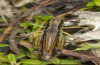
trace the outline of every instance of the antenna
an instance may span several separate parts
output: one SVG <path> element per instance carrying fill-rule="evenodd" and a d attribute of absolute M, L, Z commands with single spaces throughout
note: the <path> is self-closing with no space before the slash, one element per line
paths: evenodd
<path fill-rule="evenodd" d="M 45 10 L 42 10 L 45 12 L 54 18 L 55 18 L 53 14 L 52 15 L 49 11 Z"/>
<path fill-rule="evenodd" d="M 67 12 L 64 13 L 57 16 L 59 18 L 64 17 L 62 16 L 68 15 L 74 12 L 75 12 L 80 9 L 80 6 L 76 7 L 78 6 L 75 7 Z"/>

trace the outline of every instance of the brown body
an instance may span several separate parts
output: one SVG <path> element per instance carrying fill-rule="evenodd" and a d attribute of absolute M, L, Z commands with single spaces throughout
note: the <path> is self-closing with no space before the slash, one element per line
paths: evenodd
<path fill-rule="evenodd" d="M 36 41 L 37 45 L 36 46 L 38 46 L 39 45 L 38 49 L 39 48 L 41 56 L 42 58 L 43 59 L 47 61 L 50 60 L 57 53 L 57 51 L 61 50 L 64 47 L 64 39 L 63 36 L 61 36 L 60 31 L 61 31 L 61 27 L 63 23 L 63 21 L 59 20 L 60 19 L 55 18 L 49 21 L 42 36 L 41 36 L 41 39 L 40 39 L 41 41 L 37 43 Z M 62 38 L 61 37 L 62 37 Z"/>
<path fill-rule="evenodd" d="M 58 50 L 61 50 L 57 48 L 57 47 L 59 43 L 59 39 L 60 35 L 61 27 L 63 23 L 62 21 L 56 18 L 51 20 L 50 20 L 47 26 L 46 27 L 45 31 L 43 35 L 42 42 L 42 47 L 41 54 L 42 52 L 42 57 L 44 60 L 48 60 L 55 55 Z"/>

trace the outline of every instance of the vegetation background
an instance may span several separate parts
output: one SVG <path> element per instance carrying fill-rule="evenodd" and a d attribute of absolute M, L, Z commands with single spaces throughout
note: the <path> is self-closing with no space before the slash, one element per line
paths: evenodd
<path fill-rule="evenodd" d="M 59 0 L 7 0 L 0 0 L 0 65 L 47 65 L 51 64 L 58 65 L 62 64 L 65 65 L 100 65 L 100 58 L 95 56 L 96 55 L 92 55 L 91 50 L 92 49 L 98 49 L 100 48 L 100 44 L 88 44 L 91 43 L 86 41 L 84 42 L 79 42 L 79 44 L 77 44 L 77 43 L 73 45 L 72 42 L 74 43 L 76 42 L 70 41 L 70 43 L 65 48 L 62 52 L 62 54 L 58 56 L 53 58 L 49 61 L 45 61 L 42 59 L 41 58 L 39 54 L 35 54 L 33 53 L 34 47 L 34 43 L 37 37 L 39 37 L 39 35 L 43 34 L 44 30 L 45 27 L 48 21 L 49 20 L 54 18 L 52 17 L 61 16 L 62 16 L 62 20 L 63 18 L 65 23 L 67 20 L 71 20 L 79 16 L 79 14 L 75 15 L 72 14 L 77 11 L 86 11 L 99 12 L 100 10 L 100 0 L 91 0 L 93 1 L 87 0 L 63 0 L 65 1 Z M 63 34 L 66 36 L 68 35 L 73 36 L 72 33 L 73 33 L 71 30 L 74 28 L 70 29 L 71 27 L 72 26 L 65 26 L 64 24 L 65 29 L 63 29 L 66 33 Z M 84 30 L 84 26 L 77 27 L 79 26 L 75 25 L 77 29 L 73 29 L 74 33 L 77 31 L 78 31 L 83 27 Z M 37 43 L 39 40 L 38 38 Z M 96 42 L 98 41 L 97 39 Z M 69 29 L 67 28 L 69 27 Z M 75 8 L 75 11 L 74 10 Z"/>

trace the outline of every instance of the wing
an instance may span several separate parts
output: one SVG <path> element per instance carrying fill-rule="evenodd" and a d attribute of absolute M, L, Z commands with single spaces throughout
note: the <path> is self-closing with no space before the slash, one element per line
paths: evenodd
<path fill-rule="evenodd" d="M 42 39 L 46 42 L 43 42 L 43 50 L 45 50 L 47 52 L 52 52 L 52 51 L 56 45 L 57 41 L 57 32 L 55 31 L 48 30 L 46 34 L 44 39 Z"/>

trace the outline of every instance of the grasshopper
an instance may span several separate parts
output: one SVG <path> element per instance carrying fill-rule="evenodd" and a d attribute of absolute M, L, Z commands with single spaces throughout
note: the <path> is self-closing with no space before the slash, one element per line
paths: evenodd
<path fill-rule="evenodd" d="M 60 15 L 56 17 L 52 17 L 54 18 L 47 22 L 49 23 L 47 24 L 43 33 L 43 34 L 40 35 L 36 38 L 34 46 L 34 51 L 35 53 L 38 52 L 40 53 L 40 57 L 45 60 L 47 61 L 54 57 L 57 53 L 58 55 L 61 49 L 62 50 L 64 48 L 65 44 L 65 39 L 62 33 L 66 34 L 74 38 L 76 37 L 74 37 L 68 33 L 64 32 L 61 32 L 62 28 L 61 30 L 63 24 L 63 20 L 59 17 L 64 17 L 62 16 L 70 14 L 78 10 L 80 8 L 78 7 L 74 9 L 73 9 L 70 11 L 66 13 Z M 51 14 L 50 13 L 46 11 L 48 14 L 53 15 Z"/>
<path fill-rule="evenodd" d="M 48 21 L 48 22 L 45 28 L 44 33 L 38 36 L 35 41 L 34 48 L 34 52 L 37 52 L 35 51 L 40 52 L 40 54 L 41 58 L 47 61 L 54 57 L 57 53 L 58 54 L 61 49 L 63 49 L 65 41 L 65 40 L 64 36 L 59 32 L 61 32 L 61 28 L 63 24 L 63 20 L 59 19 L 55 17 L 56 18 L 51 19 L 53 20 Z"/>

